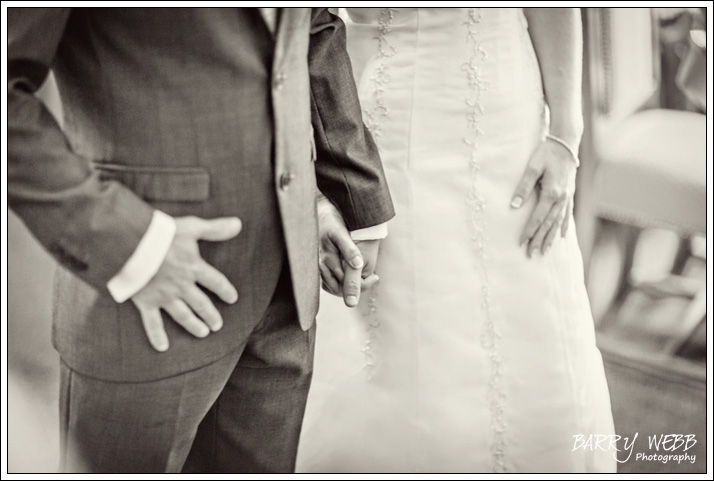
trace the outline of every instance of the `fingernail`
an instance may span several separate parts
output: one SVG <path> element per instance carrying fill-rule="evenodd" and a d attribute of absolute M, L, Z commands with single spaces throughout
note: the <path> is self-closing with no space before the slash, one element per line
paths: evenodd
<path fill-rule="evenodd" d="M 230 297 L 228 303 L 230 304 L 234 304 L 238 299 L 238 294 L 236 293 Z"/>
<path fill-rule="evenodd" d="M 201 330 L 200 328 L 199 337 L 201 337 L 202 338 L 208 336 L 210 333 L 210 329 L 206 326 L 204 326 Z"/>
<path fill-rule="evenodd" d="M 168 348 L 168 343 L 164 342 L 163 342 L 161 343 L 160 343 L 156 346 L 157 350 L 161 352 L 165 352 Z"/>
<path fill-rule="evenodd" d="M 357 305 L 358 301 L 357 297 L 355 296 L 347 296 L 346 299 L 347 304 L 351 307 L 353 307 Z"/>
<path fill-rule="evenodd" d="M 363 267 L 363 261 L 361 256 L 357 255 L 351 259 L 350 263 L 352 267 L 357 269 Z"/>
<path fill-rule="evenodd" d="M 223 327 L 223 323 L 221 322 L 216 323 L 211 329 L 214 332 L 218 331 Z"/>
<path fill-rule="evenodd" d="M 239 218 L 235 217 L 231 218 L 231 228 L 234 230 L 238 230 L 242 229 L 242 222 Z"/>
<path fill-rule="evenodd" d="M 523 198 L 519 196 L 516 196 L 512 201 L 510 205 L 512 206 L 510 207 L 516 208 L 516 209 L 521 207 L 523 202 Z"/>

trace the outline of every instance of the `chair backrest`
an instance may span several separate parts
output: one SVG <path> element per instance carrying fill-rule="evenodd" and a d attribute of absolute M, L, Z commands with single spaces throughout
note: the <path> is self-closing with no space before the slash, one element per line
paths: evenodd
<path fill-rule="evenodd" d="M 656 23 L 651 8 L 589 8 L 586 15 L 587 55 L 590 90 L 585 94 L 590 96 L 591 114 L 595 130 L 595 136 L 607 130 L 639 109 L 652 98 L 659 85 L 659 52 Z"/>
<path fill-rule="evenodd" d="M 578 175 L 578 184 L 576 192 L 576 219 L 581 246 L 586 262 L 589 257 L 596 230 L 595 217 L 596 209 L 593 203 L 595 174 L 604 140 L 608 132 L 615 128 L 621 121 L 655 99 L 659 83 L 659 45 L 655 19 L 651 8 L 583 8 L 584 51 L 583 94 L 585 130 L 580 150 L 581 164 Z"/>
<path fill-rule="evenodd" d="M 63 126 L 63 110 L 59 92 L 53 72 L 51 70 L 40 89 L 34 94 L 43 102 L 60 126 Z"/>

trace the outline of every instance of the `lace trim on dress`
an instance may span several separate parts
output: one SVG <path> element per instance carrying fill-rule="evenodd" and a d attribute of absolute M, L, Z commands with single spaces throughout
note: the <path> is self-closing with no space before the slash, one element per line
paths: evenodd
<path fill-rule="evenodd" d="M 379 34 L 376 38 L 378 46 L 377 63 L 374 76 L 369 77 L 374 86 L 373 96 L 374 98 L 374 106 L 368 109 L 363 109 L 363 119 L 365 124 L 376 141 L 381 135 L 381 120 L 389 113 L 384 101 L 384 93 L 391 80 L 388 71 L 386 60 L 394 55 L 397 52 L 387 39 L 387 35 L 391 30 L 391 26 L 394 19 L 394 13 L 399 11 L 393 8 L 384 8 L 380 10 L 379 27 Z"/>
<path fill-rule="evenodd" d="M 367 338 L 365 346 L 362 350 L 365 357 L 365 364 L 364 368 L 367 373 L 367 381 L 373 381 L 375 365 L 375 344 L 377 340 L 377 330 L 381 324 L 377 313 L 378 283 L 372 287 L 372 292 L 368 300 L 367 307 L 364 314 L 367 320 Z"/>
<path fill-rule="evenodd" d="M 472 230 L 472 239 L 477 257 L 482 286 L 482 311 L 485 319 L 481 342 L 488 353 L 490 368 L 489 391 L 489 407 L 491 414 L 492 444 L 491 449 L 494 465 L 494 471 L 500 472 L 508 471 L 504 461 L 506 444 L 504 437 L 506 426 L 504 419 L 504 404 L 506 396 L 502 386 L 502 360 L 499 352 L 500 334 L 494 322 L 491 311 L 490 281 L 487 266 L 488 259 L 487 244 L 488 239 L 486 219 L 484 213 L 487 203 L 480 193 L 479 139 L 483 134 L 480 123 L 481 117 L 484 112 L 482 101 L 483 93 L 489 89 L 489 81 L 482 77 L 481 65 L 489 56 L 478 36 L 478 25 L 483 17 L 480 9 L 469 8 L 466 24 L 467 31 L 466 39 L 471 47 L 471 58 L 461 66 L 466 75 L 471 94 L 464 100 L 468 108 L 466 117 L 467 123 L 467 134 L 463 141 L 470 147 L 469 156 L 469 165 L 472 176 L 471 187 L 467 201 L 471 208 L 470 219 Z"/>
<path fill-rule="evenodd" d="M 392 8 L 384 8 L 380 10 L 379 25 L 379 34 L 376 38 L 378 51 L 375 74 L 370 78 L 374 87 L 373 93 L 374 101 L 374 107 L 363 110 L 363 120 L 379 149 L 379 138 L 381 134 L 381 122 L 388 114 L 388 109 L 385 102 L 385 91 L 391 80 L 388 72 L 387 59 L 393 56 L 396 52 L 395 48 L 388 42 L 387 35 L 391 30 L 395 12 L 399 10 Z M 381 324 L 378 314 L 377 305 L 379 282 L 372 287 L 364 315 L 367 320 L 367 339 L 363 351 L 365 358 L 365 369 L 367 373 L 367 380 L 372 381 L 376 364 L 375 354 L 377 339 L 377 331 Z"/>

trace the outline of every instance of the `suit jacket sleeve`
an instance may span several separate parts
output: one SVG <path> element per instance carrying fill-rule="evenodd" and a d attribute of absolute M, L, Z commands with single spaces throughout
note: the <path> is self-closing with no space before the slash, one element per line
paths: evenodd
<path fill-rule="evenodd" d="M 314 127 L 317 159 L 315 164 L 318 188 L 340 211 L 349 230 L 355 230 L 383 223 L 395 216 L 380 158 L 375 144 L 364 124 L 350 62 L 346 49 L 345 29 L 342 20 L 323 9 L 313 9 L 309 55 L 309 64 L 311 91 L 312 122 Z"/>
<path fill-rule="evenodd" d="M 60 45 L 70 14 L 70 9 L 52 8 L 8 8 L 8 118 L 7 139 L 8 203 L 38 239 L 58 261 L 100 291 L 106 292 L 106 284 L 121 268 L 133 252 L 150 223 L 153 209 L 120 183 L 100 181 L 87 160 L 73 153 L 67 139 L 50 113 L 34 95 L 46 78 Z"/>

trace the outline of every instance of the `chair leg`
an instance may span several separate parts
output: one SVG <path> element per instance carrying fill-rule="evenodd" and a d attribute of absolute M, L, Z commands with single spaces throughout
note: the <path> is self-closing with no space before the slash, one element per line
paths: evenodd
<path fill-rule="evenodd" d="M 672 355 L 677 355 L 688 341 L 689 341 L 700 323 L 706 322 L 706 286 L 702 286 L 688 306 L 685 312 L 679 327 L 680 334 L 672 338 L 665 346 L 665 353 Z"/>
<path fill-rule="evenodd" d="M 671 273 L 677 275 L 681 275 L 683 272 L 687 262 L 692 255 L 691 244 L 691 240 L 687 237 L 682 237 L 679 241 L 678 249 L 672 266 Z"/>
<path fill-rule="evenodd" d="M 630 275 L 634 260 L 635 252 L 641 229 L 636 227 L 618 223 L 604 219 L 599 219 L 599 232 L 598 237 L 600 240 L 610 238 L 614 239 L 622 256 L 617 280 L 616 281 L 617 289 L 604 314 L 598 321 L 598 328 L 602 330 L 607 328 L 616 322 L 618 312 L 626 299 L 631 289 L 631 282 Z"/>
<path fill-rule="evenodd" d="M 612 305 L 618 307 L 624 302 L 632 287 L 631 278 L 631 272 L 634 262 L 635 253 L 641 229 L 633 226 L 617 225 L 622 231 L 622 240 L 623 262 L 618 285 L 618 291 Z"/>

